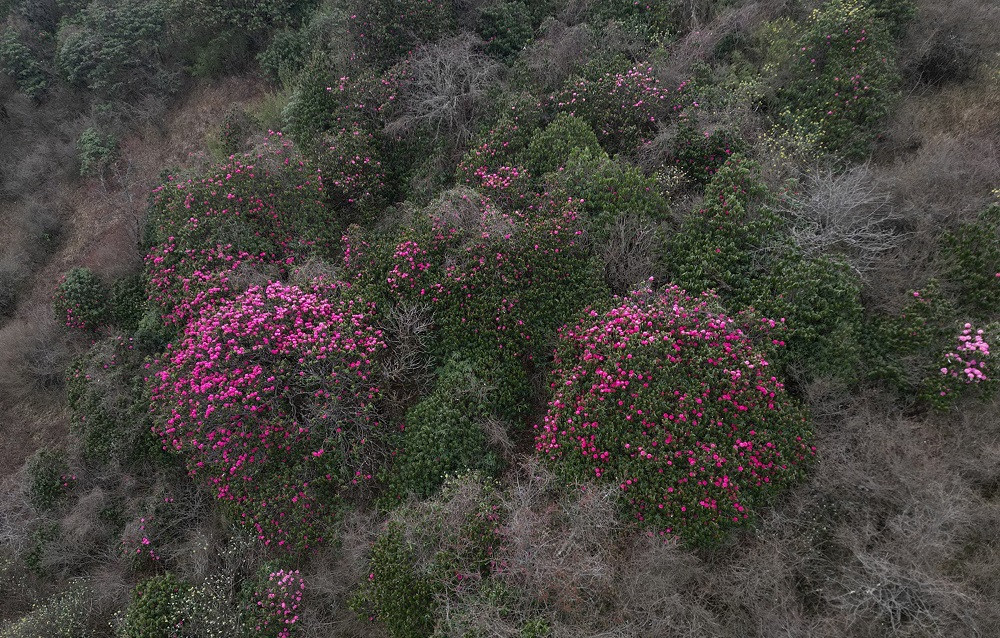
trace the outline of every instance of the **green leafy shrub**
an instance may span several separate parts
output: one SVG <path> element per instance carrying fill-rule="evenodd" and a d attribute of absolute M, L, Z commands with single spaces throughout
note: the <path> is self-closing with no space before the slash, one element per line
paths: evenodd
<path fill-rule="evenodd" d="M 452 357 L 438 375 L 436 386 L 430 394 L 407 412 L 399 455 L 389 475 L 389 481 L 393 491 L 399 498 L 411 493 L 424 498 L 434 493 L 447 475 L 478 469 L 485 475 L 497 475 L 502 467 L 501 450 L 491 447 L 488 432 L 490 428 L 499 430 L 498 435 L 504 436 L 508 427 L 523 411 L 526 402 L 524 373 L 517 361 L 468 361 Z"/>
<path fill-rule="evenodd" d="M 786 128 L 815 136 L 820 146 L 830 153 L 837 153 L 851 160 L 867 156 L 895 97 L 899 76 L 896 66 L 893 43 L 885 25 L 866 4 L 856 0 L 830 0 L 810 16 L 806 29 L 797 43 L 791 66 L 792 77 L 777 92 L 779 119 Z"/>
<path fill-rule="evenodd" d="M 29 571 L 40 578 L 51 576 L 48 569 L 54 546 L 60 538 L 61 532 L 59 521 L 44 520 L 28 534 L 28 548 L 24 555 L 24 562 Z"/>
<path fill-rule="evenodd" d="M 804 410 L 789 395 L 768 364 L 781 338 L 781 322 L 744 316 L 728 317 L 719 312 L 717 298 L 709 294 L 693 299 L 674 286 L 660 293 L 637 292 L 606 313 L 591 312 L 576 324 L 563 329 L 553 366 L 552 399 L 536 439 L 536 449 L 566 482 L 595 481 L 620 488 L 618 500 L 626 516 L 642 528 L 695 545 L 716 543 L 731 529 L 742 526 L 783 487 L 797 483 L 815 450 Z"/>
<path fill-rule="evenodd" d="M 202 46 L 198 48 L 190 68 L 191 76 L 198 78 L 210 78 L 219 77 L 246 67 L 251 56 L 251 43 L 249 37 L 243 29 L 233 29 L 218 33 Z"/>
<path fill-rule="evenodd" d="M 1000 316 L 1000 205 L 992 205 L 982 212 L 976 220 L 960 225 L 955 231 L 944 234 L 942 256 L 948 267 L 947 282 L 955 287 L 959 303 L 975 317 L 986 319 Z"/>
<path fill-rule="evenodd" d="M 41 98 L 49 87 L 50 80 L 42 61 L 35 52 L 24 43 L 16 30 L 8 27 L 0 36 L 0 70 L 11 76 L 20 91 L 26 95 L 36 100 Z"/>
<path fill-rule="evenodd" d="M 591 128 L 584 120 L 561 112 L 547 127 L 535 131 L 524 154 L 523 164 L 530 174 L 538 177 L 563 167 L 572 153 L 577 150 L 589 150 L 596 153 L 602 151 L 597 137 Z"/>
<path fill-rule="evenodd" d="M 722 128 L 709 132 L 700 133 L 696 127 L 690 123 L 683 123 L 675 139 L 672 154 L 673 161 L 691 180 L 701 184 L 707 183 L 719 168 L 725 164 L 734 153 L 744 153 L 747 145 L 742 139 L 726 129 Z"/>
<path fill-rule="evenodd" d="M 533 35 L 532 19 L 526 3 L 505 1 L 486 7 L 481 11 L 475 30 L 486 43 L 486 53 L 509 63 L 514 60 Z"/>
<path fill-rule="evenodd" d="M 109 292 L 102 280 L 88 268 L 78 267 L 68 272 L 59 283 L 54 299 L 55 316 L 69 327 L 85 330 L 95 330 L 104 324 L 109 317 L 108 297 Z"/>
<path fill-rule="evenodd" d="M 352 5 L 349 29 L 358 47 L 380 65 L 387 66 L 422 43 L 432 43 L 454 30 L 454 16 L 451 3 L 438 0 L 356 0 Z"/>
<path fill-rule="evenodd" d="M 601 149 L 574 150 L 562 170 L 552 175 L 549 182 L 550 189 L 576 201 L 589 235 L 595 243 L 603 242 L 614 220 L 622 215 L 633 216 L 642 221 L 658 222 L 667 219 L 670 205 L 662 194 L 660 185 L 655 178 L 646 176 L 641 170 L 626 163 L 612 160 Z"/>
<path fill-rule="evenodd" d="M 64 77 L 71 85 L 86 88 L 103 96 L 125 101 L 138 99 L 150 93 L 165 93 L 172 90 L 174 79 L 160 48 L 167 30 L 167 5 L 163 2 L 148 2 L 140 0 L 128 0 L 114 3 L 93 2 L 61 24 L 57 37 L 56 62 Z"/>
<path fill-rule="evenodd" d="M 67 393 L 71 416 L 71 430 L 79 440 L 85 461 L 99 467 L 118 465 L 122 467 L 138 467 L 160 456 L 158 441 L 149 433 L 148 402 L 142 381 L 144 358 L 142 352 L 137 350 L 133 339 L 118 336 L 107 338 L 94 344 L 88 352 L 75 360 L 67 375 Z"/>
<path fill-rule="evenodd" d="M 26 470 L 28 482 L 28 496 L 31 503 L 35 508 L 41 511 L 52 509 L 69 494 L 76 482 L 76 476 L 71 473 L 64 451 L 42 447 L 29 460 L 26 465 Z"/>
<path fill-rule="evenodd" d="M 825 258 L 806 258 L 792 252 L 781 260 L 762 283 L 760 295 L 752 305 L 766 316 L 784 319 L 786 326 L 786 348 L 776 360 L 795 370 L 803 378 L 830 377 L 856 384 L 861 363 L 863 334 L 863 308 L 861 302 L 861 281 L 857 274 L 843 263 Z"/>
<path fill-rule="evenodd" d="M 164 574 L 151 577 L 140 583 L 133 589 L 131 599 L 125 611 L 119 631 L 120 638 L 172 638 L 185 623 L 184 611 L 185 597 L 191 587 L 169 572 Z"/>
<path fill-rule="evenodd" d="M 848 267 L 825 258 L 808 258 L 794 248 L 778 216 L 766 206 L 766 194 L 754 163 L 735 157 L 721 168 L 707 185 L 702 208 L 683 219 L 679 230 L 671 237 L 665 259 L 672 281 L 689 290 L 715 290 L 732 310 L 755 308 L 766 316 L 785 320 L 787 348 L 776 359 L 776 363 L 794 367 L 807 378 L 830 374 L 848 380 L 855 378 L 861 328 L 860 280 Z"/>
<path fill-rule="evenodd" d="M 146 310 L 146 285 L 145 278 L 142 273 L 137 273 L 120 277 L 113 282 L 109 296 L 109 315 L 114 324 L 122 330 L 131 333 L 137 329 L 140 321 Z"/>
<path fill-rule="evenodd" d="M 495 487 L 473 472 L 447 481 L 436 499 L 395 510 L 385 530 L 374 543 L 369 556 L 369 576 L 351 598 L 351 607 L 361 616 L 379 621 L 393 638 L 428 638 L 433 634 L 442 599 L 488 575 L 492 567 L 491 558 L 502 540 L 499 534 L 500 507 Z"/>
<path fill-rule="evenodd" d="M 679 229 L 673 236 L 665 255 L 671 279 L 686 289 L 693 291 L 715 290 L 724 298 L 733 299 L 738 307 L 748 307 L 758 296 L 760 275 L 767 272 L 767 266 L 760 257 L 776 244 L 784 241 L 780 233 L 780 222 L 776 215 L 760 205 L 766 193 L 758 174 L 756 164 L 735 156 L 720 169 L 706 187 L 702 207 L 684 218 Z"/>
<path fill-rule="evenodd" d="M 95 127 L 88 127 L 81 134 L 77 142 L 77 150 L 80 166 L 80 175 L 87 177 L 99 176 L 111 164 L 115 157 L 117 150 L 117 141 L 113 135 L 103 135 Z"/>
<path fill-rule="evenodd" d="M 261 67 L 272 79 L 280 81 L 285 86 L 292 86 L 296 77 L 306 64 L 307 43 L 303 32 L 289 29 L 285 29 L 275 33 L 267 47 L 256 57 Z"/>

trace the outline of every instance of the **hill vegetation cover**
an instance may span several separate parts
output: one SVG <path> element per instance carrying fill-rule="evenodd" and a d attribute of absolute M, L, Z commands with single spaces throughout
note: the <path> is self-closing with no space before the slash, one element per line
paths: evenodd
<path fill-rule="evenodd" d="M 985 0 L 662 0 L 267 0 L 0 0 L 0 132 L 10 151 L 0 162 L 0 469 L 0 636 L 157 638 L 390 636 L 394 638 L 645 636 L 973 637 L 999 635 L 1000 486 L 1000 129 L 1000 9 Z"/>

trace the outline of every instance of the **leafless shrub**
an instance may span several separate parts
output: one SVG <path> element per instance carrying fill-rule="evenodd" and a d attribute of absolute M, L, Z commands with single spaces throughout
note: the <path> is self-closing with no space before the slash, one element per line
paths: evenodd
<path fill-rule="evenodd" d="M 499 65 L 490 58 L 477 52 L 479 41 L 472 35 L 461 35 L 435 44 L 422 47 L 415 52 L 410 61 L 410 78 L 400 93 L 401 115 L 387 125 L 387 132 L 398 133 L 423 128 L 432 132 L 436 138 L 443 136 L 460 143 L 466 142 L 474 131 L 474 126 L 484 111 L 484 102 L 489 91 L 494 88 L 499 76 Z"/>
<path fill-rule="evenodd" d="M 929 218 L 938 224 L 961 220 L 980 211 L 991 195 L 991 186 L 1000 183 L 1000 137 L 954 136 L 941 134 L 917 142 L 921 145 L 918 150 L 885 170 L 886 178 L 899 205 L 909 218 Z M 923 128 L 917 122 L 903 122 L 899 126 L 911 131 Z"/>
<path fill-rule="evenodd" d="M 506 541 L 500 560 L 505 566 L 500 576 L 503 581 L 560 617 L 595 622 L 603 601 L 610 597 L 614 570 L 612 555 L 615 535 L 619 528 L 614 492 L 587 485 L 567 498 L 561 483 L 533 458 L 526 463 L 508 491 L 504 505 L 505 519 L 503 531 Z"/>
<path fill-rule="evenodd" d="M 624 294 L 654 274 L 660 242 L 655 225 L 645 222 L 633 215 L 622 214 L 617 217 L 609 229 L 606 237 L 598 248 L 598 252 L 605 263 L 605 277 L 612 291 L 617 294 Z"/>
<path fill-rule="evenodd" d="M 868 273 L 878 258 L 897 244 L 900 235 L 892 223 L 899 218 L 889 205 L 889 196 L 880 191 L 869 168 L 862 165 L 838 174 L 831 168 L 813 170 L 805 175 L 803 193 L 794 193 L 787 196 L 781 210 L 791 218 L 790 232 L 797 245 L 807 254 L 835 254 L 841 256 L 859 274 Z"/>
<path fill-rule="evenodd" d="M 616 594 L 615 606 L 620 617 L 619 628 L 628 630 L 621 635 L 639 638 L 643 636 L 722 636 L 722 627 L 703 592 L 709 589 L 710 572 L 707 565 L 688 550 L 680 548 L 675 541 L 666 542 L 660 537 L 637 536 L 614 563 L 615 567 L 614 585 Z"/>
<path fill-rule="evenodd" d="M 853 563 L 844 569 L 835 584 L 844 591 L 830 598 L 830 602 L 853 617 L 871 616 L 886 622 L 894 635 L 901 635 L 904 629 L 915 627 L 925 635 L 954 636 L 952 623 L 944 624 L 953 617 L 972 630 L 966 635 L 977 635 L 973 620 L 966 611 L 971 607 L 971 599 L 955 585 L 925 572 L 905 568 L 888 556 L 858 548 L 853 551 Z"/>
<path fill-rule="evenodd" d="M 707 14 L 706 3 L 696 0 L 683 0 L 687 7 L 678 14 L 685 15 L 691 29 L 675 42 L 670 45 L 665 63 L 656 66 L 656 72 L 661 84 L 669 88 L 678 86 L 682 82 L 690 78 L 694 65 L 710 60 L 715 53 L 717 45 L 726 37 L 739 32 L 749 33 L 761 23 L 770 18 L 775 11 L 769 3 L 749 2 L 725 10 L 701 28 L 697 25 L 704 23 Z"/>
<path fill-rule="evenodd" d="M 36 517 L 28 497 L 27 488 L 27 479 L 23 476 L 23 472 L 6 477 L 0 485 L 0 555 L 9 558 L 21 555 L 26 548 L 31 522 Z"/>
<path fill-rule="evenodd" d="M 346 515 L 338 530 L 338 543 L 336 547 L 329 547 L 314 556 L 302 570 L 302 574 L 307 583 L 308 596 L 304 600 L 301 633 L 308 638 L 325 638 L 329 636 L 381 636 L 380 627 L 358 617 L 357 613 L 349 608 L 347 602 L 354 590 L 368 575 L 368 552 L 380 529 L 378 517 L 374 512 L 352 511 Z"/>
<path fill-rule="evenodd" d="M 388 347 L 383 358 L 381 368 L 384 381 L 384 391 L 389 400 L 390 415 L 399 418 L 416 399 L 427 391 L 433 379 L 433 370 L 429 347 L 434 323 L 431 306 L 424 304 L 391 306 L 383 315 L 380 326 Z"/>
<path fill-rule="evenodd" d="M 984 60 L 986 53 L 995 47 L 995 33 L 1000 24 L 1000 8 L 993 3 L 976 0 L 956 0 L 945 2 L 933 0 L 921 3 L 920 10 L 901 43 L 900 63 L 913 83 L 933 86 L 967 80 L 975 75 L 976 67 Z"/>

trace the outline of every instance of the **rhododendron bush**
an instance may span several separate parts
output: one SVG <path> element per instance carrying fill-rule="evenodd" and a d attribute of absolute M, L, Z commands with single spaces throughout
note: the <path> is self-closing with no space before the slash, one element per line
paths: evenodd
<path fill-rule="evenodd" d="M 385 346 L 380 332 L 370 324 L 371 305 L 353 299 L 345 285 L 317 281 L 310 289 L 276 283 L 248 289 L 244 294 L 225 300 L 187 325 L 180 341 L 168 347 L 161 359 L 150 366 L 148 379 L 155 430 L 164 447 L 182 456 L 191 475 L 214 490 L 217 498 L 231 504 L 243 524 L 251 528 L 264 543 L 303 549 L 321 541 L 339 500 L 370 482 L 378 459 L 379 422 L 375 411 L 380 391 L 374 379 L 374 359 Z"/>
<path fill-rule="evenodd" d="M 509 213 L 499 210 L 491 201 L 465 188 L 448 192 L 417 216 L 414 224 L 388 243 L 367 243 L 355 237 L 345 236 L 346 277 L 365 289 L 367 295 L 393 303 L 428 303 L 433 307 L 440 334 L 439 350 L 444 353 L 463 352 L 474 358 L 504 356 L 533 360 L 547 353 L 545 345 L 551 334 L 577 311 L 603 297 L 605 292 L 600 270 L 587 252 L 578 215 L 570 207 L 574 204 L 535 199 L 537 205 Z"/>
<path fill-rule="evenodd" d="M 230 289 L 228 282 L 232 273 L 244 265 L 285 267 L 318 250 L 322 251 L 336 231 L 322 203 L 323 185 L 321 174 L 307 162 L 293 153 L 291 146 L 277 135 L 269 139 L 258 153 L 232 158 L 212 175 L 201 179 L 168 178 L 166 183 L 154 190 L 151 206 L 151 224 L 154 241 L 147 258 L 151 301 L 160 307 L 166 322 L 179 325 L 200 313 L 200 308 L 212 299 L 224 296 Z"/>
<path fill-rule="evenodd" d="M 658 123 L 668 114 L 678 109 L 673 91 L 660 85 L 651 66 L 638 65 L 622 72 L 607 72 L 593 79 L 579 78 L 572 80 L 562 91 L 553 97 L 553 101 L 558 110 L 580 117 L 590 124 L 601 143 L 610 154 L 631 150 L 640 143 L 652 139 L 657 131 Z"/>
<path fill-rule="evenodd" d="M 659 293 L 637 292 L 604 314 L 593 311 L 577 324 L 562 329 L 554 367 L 553 394 L 536 439 L 537 452 L 550 461 L 566 480 L 618 484 L 622 508 L 643 528 L 695 544 L 718 540 L 727 530 L 744 524 L 776 491 L 797 481 L 814 452 L 805 413 L 770 369 L 768 353 L 780 345 L 780 322 L 742 317 L 730 318 L 718 311 L 717 297 L 707 294 L 695 299 L 673 286 Z"/>

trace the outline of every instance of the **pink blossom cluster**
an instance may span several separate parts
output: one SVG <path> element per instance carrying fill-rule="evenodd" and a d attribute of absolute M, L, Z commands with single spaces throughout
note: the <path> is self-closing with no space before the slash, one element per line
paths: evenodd
<path fill-rule="evenodd" d="M 637 292 L 603 315 L 591 310 L 587 318 L 562 330 L 554 364 L 553 394 L 543 423 L 537 427 L 536 449 L 570 480 L 608 482 L 619 486 L 622 501 L 638 523 L 663 535 L 698 541 L 714 539 L 723 529 L 744 523 L 768 492 L 794 479 L 814 452 L 804 413 L 789 396 L 750 333 L 768 334 L 782 329 L 782 323 L 767 319 L 730 318 L 717 311 L 718 299 L 708 293 L 694 299 L 675 286 L 658 293 Z"/>
<path fill-rule="evenodd" d="M 299 611 L 306 586 L 306 582 L 301 576 L 299 570 L 290 571 L 282 569 L 269 573 L 266 587 L 255 594 L 257 611 L 261 612 L 262 618 L 255 628 L 256 632 L 265 632 L 270 628 L 276 631 L 275 638 L 289 638 L 292 633 L 293 626 L 299 619 Z"/>
<path fill-rule="evenodd" d="M 157 562 L 161 560 L 161 556 L 155 549 L 154 543 L 152 538 L 153 534 L 150 528 L 152 528 L 153 516 L 140 518 L 133 534 L 128 532 L 122 542 L 122 548 L 126 557 L 136 559 L 148 559 L 152 561 Z"/>
<path fill-rule="evenodd" d="M 973 331 L 972 324 L 966 323 L 958 337 L 958 345 L 954 350 L 945 354 L 947 365 L 940 370 L 941 374 L 950 376 L 957 379 L 962 379 L 967 383 L 978 383 L 989 380 L 986 374 L 986 360 L 990 355 L 990 346 L 983 336 L 985 332 L 981 329 Z"/>
<path fill-rule="evenodd" d="M 379 427 L 373 409 L 380 392 L 373 375 L 373 359 L 385 346 L 380 332 L 368 323 L 372 306 L 349 298 L 349 286 L 316 282 L 310 290 L 275 282 L 263 288 L 254 286 L 239 296 L 223 298 L 187 323 L 179 343 L 171 344 L 159 360 L 147 365 L 153 428 L 165 448 L 183 455 L 190 474 L 213 488 L 218 499 L 232 503 L 242 521 L 266 544 L 304 549 L 322 540 L 322 528 L 342 490 L 370 480 L 374 471 L 365 465 L 364 444 Z"/>

